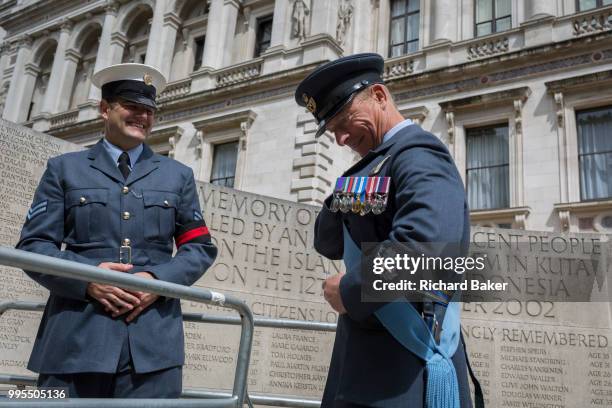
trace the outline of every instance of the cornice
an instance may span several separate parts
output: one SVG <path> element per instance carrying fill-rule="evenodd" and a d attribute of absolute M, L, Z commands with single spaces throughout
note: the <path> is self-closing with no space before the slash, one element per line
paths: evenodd
<path fill-rule="evenodd" d="M 612 58 L 612 31 L 594 36 L 587 36 L 562 42 L 535 47 L 465 63 L 442 68 L 435 70 L 414 73 L 401 78 L 390 78 L 385 82 L 398 102 L 429 98 L 433 95 L 442 95 L 473 90 L 483 90 L 489 87 L 498 86 L 531 77 L 535 77 L 561 71 L 575 70 L 579 66 L 590 66 L 594 64 L 593 55 L 599 53 L 602 57 L 596 63 L 609 63 Z"/>
<path fill-rule="evenodd" d="M 490 106 L 495 104 L 512 103 L 517 100 L 525 101 L 531 93 L 529 87 L 524 86 L 490 93 L 480 94 L 463 98 L 455 99 L 438 103 L 444 111 L 452 111 L 473 108 L 478 108 L 484 106 Z"/>
<path fill-rule="evenodd" d="M 255 100 L 259 101 L 280 98 L 292 97 L 297 83 L 311 72 L 315 70 L 318 65 L 327 61 L 320 62 L 299 67 L 286 71 L 265 75 L 251 81 L 216 89 L 190 94 L 159 104 L 156 120 L 156 125 L 166 127 L 174 122 L 192 120 L 207 115 L 216 114 L 217 118 L 212 120 L 211 124 L 223 116 L 222 111 L 234 110 L 238 107 L 242 107 L 241 113 L 249 110 Z M 48 133 L 58 137 L 67 137 L 94 132 L 102 128 L 102 120 L 98 118 L 83 122 L 75 123 L 55 128 Z M 238 112 L 239 119 L 248 122 L 252 115 L 241 116 Z M 225 118 L 234 118 L 232 113 Z M 281 86 L 277 86 L 280 81 L 284 82 Z M 201 123 L 206 127 L 206 120 Z"/>
<path fill-rule="evenodd" d="M 249 127 L 258 115 L 251 109 L 246 109 L 236 112 L 207 118 L 193 122 L 194 127 L 199 130 L 203 130 L 207 132 L 219 129 L 224 129 L 239 125 L 244 122 Z"/>
<path fill-rule="evenodd" d="M 88 4 L 75 0 L 42 0 L 15 12 L 0 17 L 0 26 L 4 28 L 7 32 L 7 36 L 14 36 L 26 32 L 34 35 L 47 29 L 59 29 L 62 23 L 64 18 L 69 18 L 75 22 L 85 18 L 88 13 L 104 12 L 104 8 L 107 4 L 107 0 L 96 0 Z"/>
<path fill-rule="evenodd" d="M 259 101 L 284 97 L 292 95 L 298 83 L 318 66 L 326 61 L 316 63 L 298 67 L 285 71 L 263 75 L 249 81 L 214 89 L 189 94 L 160 104 L 158 114 L 158 122 L 171 122 L 175 120 L 182 120 L 229 109 L 234 109 L 239 106 L 251 105 L 255 100 Z"/>
<path fill-rule="evenodd" d="M 544 82 L 548 92 L 551 94 L 562 92 L 573 91 L 581 89 L 587 89 L 607 87 L 612 84 L 612 70 L 608 70 L 599 72 L 557 80 L 556 81 Z"/>

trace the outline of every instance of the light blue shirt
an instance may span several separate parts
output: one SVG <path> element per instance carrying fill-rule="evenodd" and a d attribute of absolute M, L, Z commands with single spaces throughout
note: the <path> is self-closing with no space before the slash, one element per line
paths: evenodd
<path fill-rule="evenodd" d="M 410 119 L 405 119 L 405 120 L 397 124 L 386 133 L 383 137 L 383 143 L 387 142 L 390 139 L 401 130 L 406 127 L 413 124 L 412 120 Z"/>
<path fill-rule="evenodd" d="M 113 160 L 118 167 L 118 161 L 119 157 L 124 151 L 120 148 L 114 145 L 105 138 L 103 140 L 103 145 L 105 149 L 109 154 Z M 130 170 L 132 170 L 134 165 L 137 161 L 141 154 L 143 150 L 143 145 L 142 143 L 127 152 L 129 156 L 130 160 Z"/>

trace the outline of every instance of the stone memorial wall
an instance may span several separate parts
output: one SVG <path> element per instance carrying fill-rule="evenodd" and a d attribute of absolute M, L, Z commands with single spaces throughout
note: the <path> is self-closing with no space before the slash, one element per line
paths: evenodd
<path fill-rule="evenodd" d="M 1 204 L 0 219 L 0 245 L 13 246 L 17 243 L 26 214 L 31 204 L 36 187 L 46 167 L 46 162 L 48 158 L 69 152 L 79 150 L 79 146 L 58 139 L 0 119 L 0 200 Z M 0 317 L 0 371 L 4 373 L 27 375 L 33 374 L 25 368 L 33 343 L 41 313 L 16 311 L 9 311 Z M 45 301 L 49 292 L 32 280 L 20 270 L 0 265 L 0 300 L 20 300 Z"/>
<path fill-rule="evenodd" d="M 202 183 L 198 186 L 201 205 L 208 226 L 219 251 L 216 262 L 196 285 L 215 289 L 244 298 L 256 317 L 317 321 L 336 323 L 337 315 L 323 300 L 321 285 L 326 276 L 341 271 L 340 262 L 332 262 L 316 253 L 313 248 L 313 229 L 317 208 Z M 314 397 L 322 396 L 335 334 L 321 332 L 273 329 L 256 329 L 249 378 L 249 391 L 261 393 L 299 395 Z M 193 323 L 186 323 L 186 352 L 185 387 L 229 388 L 232 382 L 238 343 L 238 329 L 234 327 Z M 224 309 L 190 302 L 183 308 L 187 311 L 221 314 Z"/>
<path fill-rule="evenodd" d="M 612 324 L 609 288 L 598 286 L 601 303 L 564 303 L 542 300 L 537 291 L 540 284 L 550 291 L 562 279 L 554 265 L 540 262 L 541 268 L 535 270 L 536 286 L 519 286 L 521 291 L 533 291 L 533 298 L 526 301 L 467 303 L 463 305 L 462 329 L 473 366 L 484 387 L 488 407 L 568 408 L 612 406 Z M 217 261 L 196 285 L 215 289 L 244 298 L 256 316 L 275 318 L 335 322 L 337 317 L 322 299 L 321 282 L 326 276 L 342 270 L 341 265 L 321 257 L 312 248 L 314 222 L 318 208 L 201 183 L 198 187 L 202 209 L 220 254 Z M 251 392 L 320 398 L 326 377 L 334 334 L 296 330 L 256 329 L 249 378 L 249 388 Z M 0 244 L 11 246 L 17 242 L 21 226 L 48 157 L 79 149 L 75 145 L 2 121 L 0 125 L 0 194 L 3 203 L 0 228 Z M 239 327 L 186 322 L 184 387 L 229 389 L 232 383 L 239 335 Z M 25 368 L 41 313 L 10 311 L 0 317 L 0 373 L 31 375 Z M 603 249 L 600 258 L 606 257 L 609 246 L 605 237 L 593 235 L 564 235 L 523 231 L 473 229 L 473 240 L 501 243 L 513 240 L 548 242 L 556 237 L 599 240 Z M 0 266 L 0 299 L 43 301 L 48 294 L 19 270 Z M 218 307 L 185 301 L 184 311 L 215 314 L 234 313 Z M 499 274 L 512 277 L 517 271 L 503 266 Z M 542 247 L 524 255 L 528 257 L 541 255 Z"/>
<path fill-rule="evenodd" d="M 488 253 L 489 277 L 496 282 L 509 283 L 505 302 L 463 303 L 462 329 L 473 368 L 485 389 L 487 406 L 501 407 L 555 408 L 586 407 L 612 407 L 612 291 L 605 277 L 610 275 L 610 244 L 607 236 L 592 234 L 560 234 L 545 232 L 472 228 L 472 248 L 479 253 Z M 582 300 L 588 286 L 593 302 L 560 302 L 549 300 L 562 297 Z"/>

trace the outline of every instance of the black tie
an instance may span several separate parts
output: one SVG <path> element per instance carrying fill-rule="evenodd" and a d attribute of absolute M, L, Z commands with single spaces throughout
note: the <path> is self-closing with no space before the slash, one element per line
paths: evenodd
<path fill-rule="evenodd" d="M 129 156 L 127 152 L 123 152 L 119 157 L 118 162 L 118 167 L 124 178 L 125 180 L 128 177 L 131 171 L 130 168 L 130 160 Z"/>

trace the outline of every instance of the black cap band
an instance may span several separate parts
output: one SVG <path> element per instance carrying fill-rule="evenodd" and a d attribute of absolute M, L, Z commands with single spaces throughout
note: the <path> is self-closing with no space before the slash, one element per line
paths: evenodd
<path fill-rule="evenodd" d="M 141 81 L 129 80 L 120 80 L 104 84 L 101 88 L 102 94 L 102 98 L 106 100 L 112 100 L 116 98 L 121 98 L 133 102 L 156 108 L 155 97 L 156 99 L 156 89 L 152 85 L 148 85 Z"/>

